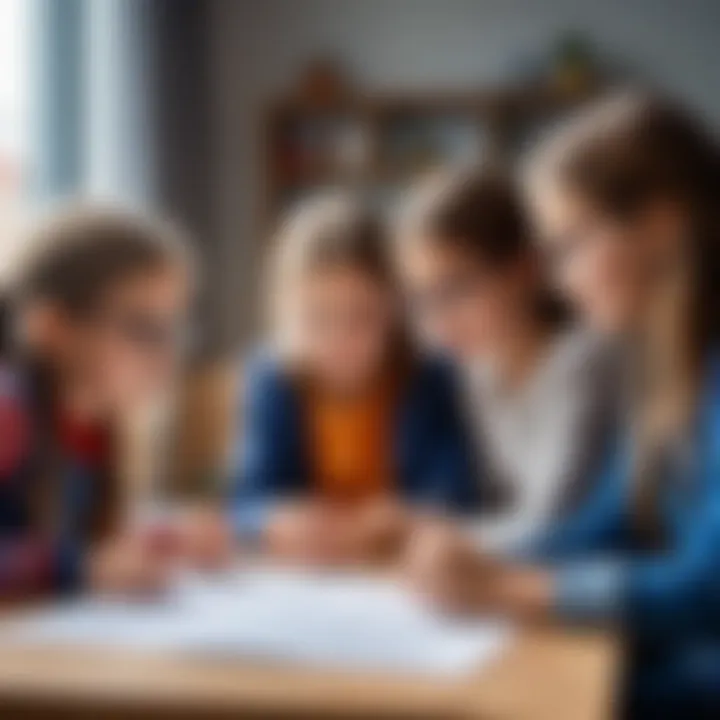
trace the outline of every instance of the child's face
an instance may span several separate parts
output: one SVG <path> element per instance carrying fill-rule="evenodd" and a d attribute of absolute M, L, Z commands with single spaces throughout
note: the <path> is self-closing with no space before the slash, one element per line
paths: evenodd
<path fill-rule="evenodd" d="M 679 262 L 680 239 L 684 236 L 682 215 L 670 206 L 653 202 L 634 217 L 621 221 L 615 220 L 578 196 L 548 186 L 536 194 L 534 201 L 535 218 L 543 239 L 549 267 L 557 283 L 592 325 L 603 331 L 617 333 L 630 332 L 651 308 L 654 288 Z"/>
<path fill-rule="evenodd" d="M 83 390 L 90 404 L 102 411 L 128 410 L 153 398 L 171 378 L 182 343 L 189 293 L 189 282 L 184 272 L 176 267 L 141 274 L 108 289 L 100 304 L 84 319 L 60 318 L 56 332 L 70 377 L 75 377 L 76 385 Z"/>
<path fill-rule="evenodd" d="M 332 267 L 322 270 L 317 270 L 300 282 L 297 294 L 293 298 L 293 307 L 288 309 L 294 318 L 294 343 L 304 361 L 323 382 L 342 389 L 352 390 L 373 377 L 383 365 L 396 318 L 392 295 L 379 282 L 358 270 L 350 267 Z"/>
<path fill-rule="evenodd" d="M 510 326 L 527 301 L 526 275 L 523 261 L 490 270 L 467 252 L 450 244 L 430 241 L 411 243 L 400 251 L 399 265 L 414 324 L 425 341 L 447 351 L 462 361 L 471 362 L 492 353 L 507 335 Z"/>

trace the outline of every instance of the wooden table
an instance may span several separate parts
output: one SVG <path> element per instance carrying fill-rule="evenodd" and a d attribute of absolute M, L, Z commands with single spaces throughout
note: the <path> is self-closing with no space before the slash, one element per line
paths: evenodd
<path fill-rule="evenodd" d="M 505 653 L 475 678 L 437 681 L 311 671 L 225 660 L 205 660 L 93 650 L 69 650 L 11 647 L 0 648 L 0 719 L 18 718 L 60 718 L 64 720 L 145 720 L 169 718 L 215 720 L 231 718 L 302 718 L 315 720 L 368 718 L 394 720 L 401 718 L 507 720 L 601 720 L 608 717 L 616 654 L 615 643 L 607 637 L 546 631 L 519 637 Z"/>

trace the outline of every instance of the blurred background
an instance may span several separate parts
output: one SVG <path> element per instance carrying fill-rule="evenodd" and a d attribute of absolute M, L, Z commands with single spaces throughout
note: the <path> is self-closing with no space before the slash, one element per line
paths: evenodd
<path fill-rule="evenodd" d="M 191 230 L 204 265 L 205 280 L 198 314 L 199 348 L 175 399 L 176 420 L 161 431 L 141 424 L 128 451 L 128 466 L 139 486 L 158 473 L 159 441 L 171 460 L 160 464 L 169 487 L 187 492 L 211 491 L 222 474 L 238 357 L 258 333 L 258 286 L 262 256 L 279 212 L 323 188 L 350 184 L 386 208 L 412 175 L 443 162 L 491 157 L 511 164 L 546 124 L 610 85 L 638 80 L 668 89 L 717 124 L 720 120 L 720 66 L 716 57 L 720 31 L 720 3 L 713 0 L 385 0 L 0 0 L 0 181 L 3 191 L 2 257 L 12 249 L 12 220 L 60 199 L 77 195 L 100 197 L 172 215 Z"/>

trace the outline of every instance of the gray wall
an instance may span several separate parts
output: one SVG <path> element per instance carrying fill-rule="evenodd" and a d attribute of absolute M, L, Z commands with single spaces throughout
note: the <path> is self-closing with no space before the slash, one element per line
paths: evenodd
<path fill-rule="evenodd" d="M 422 0 L 212 0 L 215 163 L 214 225 L 223 250 L 227 308 L 226 329 L 229 336 L 247 337 L 256 309 L 253 297 L 261 240 L 257 235 L 260 114 L 268 99 L 288 85 L 308 58 L 330 51 L 341 57 L 367 87 L 407 88 L 480 86 L 508 80 L 523 58 L 544 50 L 566 29 L 581 30 L 593 41 L 604 58 L 630 66 L 639 73 L 665 85 L 708 114 L 715 124 L 720 122 L 720 2 L 710 0 Z"/>

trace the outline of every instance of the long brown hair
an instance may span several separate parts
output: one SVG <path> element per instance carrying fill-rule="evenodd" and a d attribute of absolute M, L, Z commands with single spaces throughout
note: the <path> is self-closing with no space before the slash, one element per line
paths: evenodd
<path fill-rule="evenodd" d="M 397 292 L 388 238 L 384 224 L 366 203 L 351 193 L 330 194 L 307 201 L 288 216 L 282 224 L 271 259 L 270 301 L 271 321 L 278 344 L 282 347 L 285 332 L 284 321 L 286 310 L 293 302 L 293 289 L 301 279 L 326 268 L 341 267 L 356 270 L 393 295 Z M 405 326 L 399 321 L 391 341 L 390 358 L 398 367 L 412 360 L 411 344 Z"/>
<path fill-rule="evenodd" d="M 426 242 L 460 249 L 467 257 L 475 258 L 491 269 L 501 269 L 524 258 L 533 258 L 535 254 L 532 232 L 520 191 L 510 173 L 499 167 L 479 165 L 441 170 L 420 181 L 411 191 L 398 215 L 396 233 L 399 243 Z M 533 299 L 536 318 L 553 327 L 568 319 L 567 307 L 545 283 L 540 276 L 536 295 Z"/>
<path fill-rule="evenodd" d="M 639 343 L 634 379 L 637 396 L 634 403 L 636 488 L 641 514 L 654 506 L 655 485 L 662 456 L 688 430 L 694 416 L 704 366 L 720 336 L 720 147 L 711 133 L 688 112 L 666 98 L 650 93 L 624 92 L 599 101 L 569 121 L 536 150 L 529 162 L 530 182 L 555 183 L 587 199 L 602 212 L 619 221 L 630 220 L 655 199 L 668 199 L 680 205 L 690 226 L 684 244 L 684 264 L 675 270 L 675 281 L 656 305 L 656 320 Z"/>
<path fill-rule="evenodd" d="M 39 529 L 51 530 L 56 523 L 57 508 L 64 454 L 57 441 L 56 422 L 57 376 L 51 360 L 23 342 L 17 326 L 25 306 L 35 301 L 50 302 L 72 317 L 85 318 L 97 309 L 108 290 L 140 274 L 178 265 L 189 273 L 191 265 L 188 247 L 177 230 L 164 223 L 110 208 L 75 206 L 57 211 L 35 228 L 26 241 L 26 249 L 2 294 L 0 305 L 0 333 L 4 339 L 0 351 L 4 362 L 21 366 L 31 382 L 37 436 L 34 440 L 33 482 L 34 486 L 33 505 Z M 111 532 L 116 524 L 120 507 L 120 489 L 115 468 L 108 467 L 93 492 L 93 504 L 86 533 L 91 537 L 99 538 Z"/>

